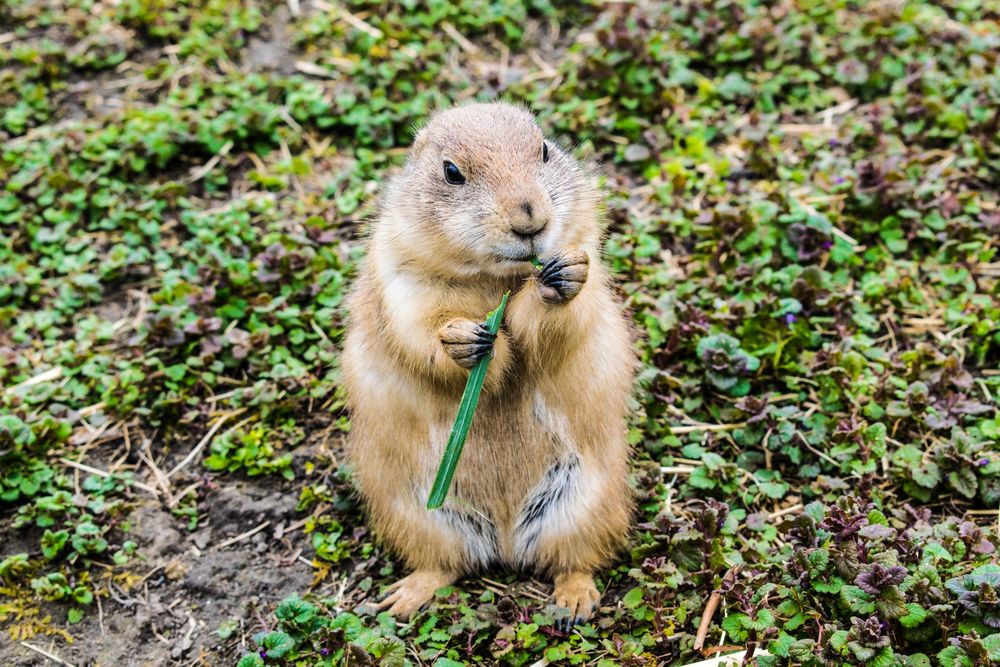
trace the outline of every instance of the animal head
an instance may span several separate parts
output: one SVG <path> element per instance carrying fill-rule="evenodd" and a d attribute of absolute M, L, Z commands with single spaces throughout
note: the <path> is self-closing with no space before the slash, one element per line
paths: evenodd
<path fill-rule="evenodd" d="M 528 272 L 532 256 L 544 257 L 564 247 L 578 246 L 600 235 L 596 225 L 596 191 L 591 176 L 553 141 L 546 139 L 528 111 L 506 103 L 461 105 L 437 113 L 416 136 L 405 171 L 389 188 L 390 208 L 409 207 L 395 214 L 409 255 L 440 265 L 447 262 L 459 274 L 509 275 Z"/>

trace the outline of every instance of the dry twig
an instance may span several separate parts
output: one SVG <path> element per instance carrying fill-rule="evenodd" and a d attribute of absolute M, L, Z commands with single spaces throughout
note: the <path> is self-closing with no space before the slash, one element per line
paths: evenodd
<path fill-rule="evenodd" d="M 71 467 L 105 478 L 111 477 L 110 473 L 82 463 L 76 462 L 64 457 L 60 457 L 60 462 Z M 140 482 L 132 480 L 130 484 L 155 496 L 159 495 L 155 488 Z"/>
<path fill-rule="evenodd" d="M 724 576 L 719 589 L 713 590 L 706 605 L 700 621 L 693 646 L 694 649 L 699 651 L 703 648 L 713 618 L 721 601 L 723 591 L 723 587 L 731 586 L 738 574 L 739 568 L 735 566 L 730 568 Z"/>
<path fill-rule="evenodd" d="M 214 547 L 216 549 L 221 549 L 244 540 L 267 528 L 271 524 L 270 520 L 266 520 L 254 528 L 236 536 L 228 539 Z"/>
<path fill-rule="evenodd" d="M 199 442 L 185 458 L 166 474 L 167 479 L 172 477 L 190 463 L 212 439 L 215 434 L 218 430 L 227 420 L 244 412 L 247 408 L 240 408 L 231 412 L 222 415 Z"/>
<path fill-rule="evenodd" d="M 57 664 L 69 667 L 74 667 L 74 665 L 47 651 L 25 641 L 20 641 L 19 643 L 26 648 L 49 659 Z"/>

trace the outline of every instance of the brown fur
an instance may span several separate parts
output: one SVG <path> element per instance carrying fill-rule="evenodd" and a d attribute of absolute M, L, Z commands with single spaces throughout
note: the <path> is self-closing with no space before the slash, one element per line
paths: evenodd
<path fill-rule="evenodd" d="M 367 503 L 373 528 L 416 572 L 398 582 L 383 606 L 405 617 L 429 600 L 437 588 L 490 565 L 544 571 L 556 580 L 555 600 L 577 618 L 589 618 L 598 598 L 591 573 L 610 562 L 626 535 L 632 507 L 627 481 L 626 406 L 635 363 L 627 326 L 600 260 L 599 196 L 592 175 L 550 141 L 548 162 L 542 162 L 543 135 L 528 112 L 507 104 L 473 104 L 439 112 L 417 136 L 406 167 L 387 184 L 368 245 L 368 255 L 350 301 L 351 318 L 342 362 L 353 420 L 349 449 L 357 486 Z M 513 291 L 477 412 L 444 509 L 428 512 L 425 504 L 471 364 L 469 342 L 505 290 Z M 525 258 L 564 257 L 562 292 L 540 282 L 539 274 Z M 448 185 L 442 172 L 445 159 L 455 163 L 467 179 L 464 185 Z M 544 225 L 544 229 L 531 239 L 512 231 Z"/>

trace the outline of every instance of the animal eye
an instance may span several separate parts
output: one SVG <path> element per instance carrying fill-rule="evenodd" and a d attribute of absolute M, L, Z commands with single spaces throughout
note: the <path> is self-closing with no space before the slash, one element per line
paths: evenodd
<path fill-rule="evenodd" d="M 549 161 L 549 153 L 547 143 L 543 143 L 543 153 L 542 151 L 543 158 L 543 162 L 546 163 Z"/>
<path fill-rule="evenodd" d="M 463 184 L 467 181 L 464 176 L 455 164 L 449 161 L 444 161 L 444 172 L 446 183 L 453 185 L 459 185 Z"/>

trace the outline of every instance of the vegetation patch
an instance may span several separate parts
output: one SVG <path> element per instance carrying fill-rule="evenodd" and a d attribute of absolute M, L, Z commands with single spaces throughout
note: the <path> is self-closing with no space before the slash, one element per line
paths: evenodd
<path fill-rule="evenodd" d="M 321 2 L 4 0 L 0 4 L 0 614 L 11 664 L 34 665 L 46 652 L 72 663 L 299 665 L 500 664 L 683 665 L 733 650 L 760 651 L 757 665 L 980 666 L 1000 664 L 1000 412 L 1000 200 L 1000 14 L 991 2 L 710 1 L 666 3 Z M 641 361 L 629 426 L 638 509 L 630 547 L 614 568 L 598 574 L 603 606 L 592 622 L 563 633 L 544 583 L 504 574 L 459 582 L 406 624 L 364 606 L 403 573 L 367 530 L 339 452 L 350 428 L 338 369 L 345 307 L 378 184 L 399 165 L 417 125 L 439 104 L 500 95 L 532 107 L 548 134 L 600 165 L 609 227 L 605 254 L 636 327 Z"/>

